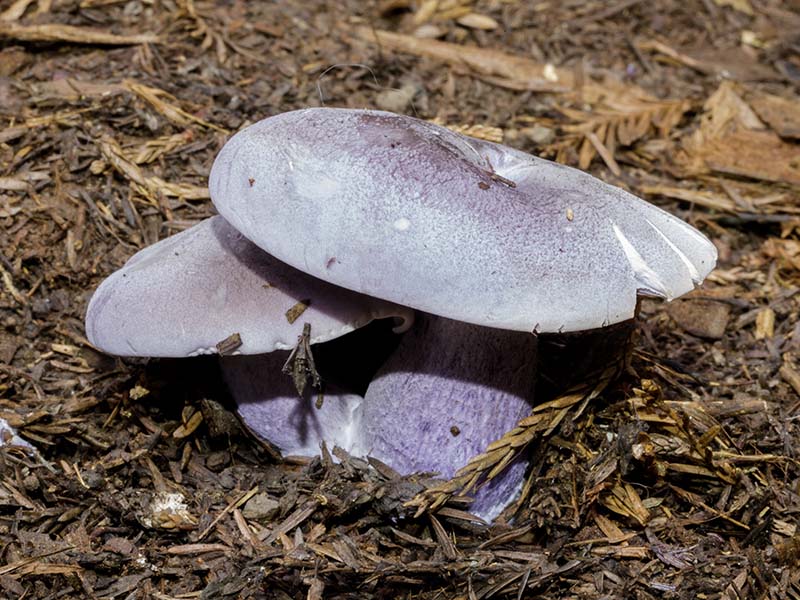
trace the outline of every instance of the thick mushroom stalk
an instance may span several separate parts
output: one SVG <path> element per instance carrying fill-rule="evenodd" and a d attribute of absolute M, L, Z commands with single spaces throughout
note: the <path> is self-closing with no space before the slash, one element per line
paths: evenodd
<path fill-rule="evenodd" d="M 397 350 L 379 371 L 367 390 L 363 408 L 361 452 L 378 458 L 402 473 L 434 472 L 448 479 L 472 458 L 516 425 L 519 420 L 530 413 L 536 379 L 536 337 L 530 334 L 493 329 L 432 316 L 418 316 L 411 330 L 405 334 Z M 498 477 L 480 489 L 470 511 L 488 520 L 493 519 L 520 491 L 527 461 L 519 460 Z"/>
<path fill-rule="evenodd" d="M 317 456 L 323 441 L 331 448 L 338 446 L 352 453 L 361 429 L 361 407 L 363 398 L 355 394 L 346 393 L 331 385 L 326 385 L 323 392 L 306 385 L 303 395 L 299 397 L 292 380 L 280 371 L 287 353 L 276 353 L 247 356 L 222 357 L 221 365 L 227 385 L 238 406 L 238 412 L 250 430 L 275 445 L 284 455 Z M 318 403 L 322 392 L 322 404 Z"/>

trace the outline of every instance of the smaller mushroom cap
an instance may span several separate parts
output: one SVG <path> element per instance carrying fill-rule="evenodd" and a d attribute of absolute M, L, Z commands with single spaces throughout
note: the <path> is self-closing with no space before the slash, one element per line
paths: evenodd
<path fill-rule="evenodd" d="M 397 317 L 409 322 L 414 317 L 409 309 L 343 289 L 312 277 L 277 260 L 250 242 L 218 215 L 138 252 L 101 284 L 92 297 L 86 314 L 86 331 L 90 342 L 107 353 L 126 356 L 184 357 L 217 352 L 217 345 L 234 334 L 239 334 L 241 345 L 234 351 L 239 354 L 256 354 L 294 348 L 306 322 L 311 325 L 311 344 L 334 339 L 380 318 Z"/>
<path fill-rule="evenodd" d="M 219 153 L 211 171 L 209 188 L 218 212 L 253 242 L 280 259 L 308 273 L 346 288 L 451 319 L 511 330 L 547 332 L 593 329 L 632 318 L 639 294 L 676 298 L 697 286 L 716 264 L 716 249 L 705 236 L 683 221 L 636 197 L 580 171 L 502 146 L 477 140 L 413 118 L 380 111 L 317 108 L 284 113 L 259 122 L 236 134 Z"/>

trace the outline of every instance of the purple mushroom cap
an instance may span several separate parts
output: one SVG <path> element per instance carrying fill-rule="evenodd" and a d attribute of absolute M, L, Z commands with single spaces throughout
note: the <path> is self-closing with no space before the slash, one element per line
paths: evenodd
<path fill-rule="evenodd" d="M 361 452 L 379 457 L 401 472 L 436 471 L 446 477 L 512 427 L 532 403 L 536 356 L 535 333 L 595 329 L 632 318 L 640 294 L 672 299 L 694 289 L 716 264 L 716 249 L 700 232 L 670 214 L 585 173 L 502 146 L 467 137 L 413 118 L 379 111 L 318 108 L 285 113 L 261 121 L 236 134 L 219 153 L 210 176 L 210 193 L 219 212 L 258 246 L 300 270 L 343 287 L 430 313 L 417 321 L 368 388 L 361 411 Z M 474 509 L 487 519 L 495 516 L 521 486 L 524 464 L 519 463 L 480 491 Z M 487 328 L 512 331 L 491 334 Z"/>
<path fill-rule="evenodd" d="M 376 319 L 394 317 L 413 320 L 412 311 L 320 281 L 277 260 L 253 244 L 221 217 L 216 216 L 137 252 L 124 266 L 106 279 L 91 297 L 86 316 L 86 333 L 91 343 L 108 353 L 125 356 L 182 357 L 217 353 L 217 344 L 234 334 L 239 333 L 241 345 L 234 351 L 239 354 L 257 354 L 294 348 L 306 322 L 311 325 L 311 343 L 319 343 L 340 337 Z M 287 315 L 299 302 L 308 306 L 293 321 Z"/>
<path fill-rule="evenodd" d="M 219 153 L 211 171 L 209 187 L 214 204 L 230 223 L 261 248 L 300 270 L 352 290 L 467 323 L 531 332 L 580 331 L 633 318 L 638 295 L 644 294 L 671 299 L 694 289 L 716 264 L 716 249 L 701 233 L 672 215 L 583 172 L 495 144 L 477 140 L 410 117 L 369 110 L 314 108 L 280 114 L 259 122 L 236 134 Z"/>

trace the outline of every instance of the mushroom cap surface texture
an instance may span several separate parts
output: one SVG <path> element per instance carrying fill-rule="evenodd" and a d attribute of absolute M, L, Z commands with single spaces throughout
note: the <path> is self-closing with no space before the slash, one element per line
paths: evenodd
<path fill-rule="evenodd" d="M 334 339 L 379 318 L 396 316 L 408 320 L 414 319 L 410 310 L 326 283 L 297 270 L 274 258 L 253 244 L 218 215 L 138 252 L 102 283 L 91 298 L 86 315 L 86 332 L 91 344 L 109 353 L 124 356 L 183 357 L 217 352 L 216 345 L 237 332 L 242 340 L 235 353 L 254 354 L 294 348 L 306 322 L 311 325 L 311 344 Z M 291 323 L 287 313 L 301 302 L 309 306 Z"/>
<path fill-rule="evenodd" d="M 218 211 L 238 230 L 267 252 L 301 270 L 345 288 L 452 319 L 511 330 L 546 332 L 592 329 L 633 317 L 638 294 L 672 299 L 694 289 L 716 264 L 716 249 L 705 236 L 683 221 L 619 188 L 613 187 L 583 172 L 497 144 L 477 140 L 414 118 L 373 110 L 314 108 L 280 114 L 257 123 L 234 135 L 218 155 L 211 172 L 209 188 Z"/>

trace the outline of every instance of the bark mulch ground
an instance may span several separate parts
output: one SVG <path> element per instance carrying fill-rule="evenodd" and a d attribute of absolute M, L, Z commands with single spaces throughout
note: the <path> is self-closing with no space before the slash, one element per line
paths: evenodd
<path fill-rule="evenodd" d="M 7 598 L 612 598 L 800 598 L 800 481 L 796 453 L 800 430 L 800 144 L 800 3 L 796 0 L 717 0 L 609 1 L 423 0 L 266 2 L 162 0 L 1 0 L 0 5 L 0 415 L 39 450 L 34 456 L 10 445 L 0 450 L 0 597 Z M 533 466 L 523 498 L 491 527 L 471 519 L 459 497 L 421 515 L 406 503 L 432 483 L 421 477 L 398 478 L 390 469 L 342 454 L 286 463 L 241 429 L 211 358 L 176 361 L 119 360 L 95 351 L 84 337 L 83 316 L 88 298 L 98 283 L 136 251 L 213 214 L 205 183 L 213 158 L 231 132 L 274 113 L 320 104 L 400 111 L 586 169 L 671 211 L 703 230 L 719 247 L 719 267 L 700 290 L 672 304 L 645 302 L 632 370 L 587 405 L 551 408 L 527 449 Z"/>

